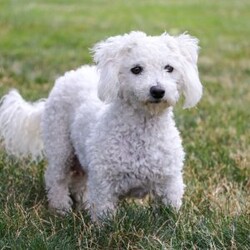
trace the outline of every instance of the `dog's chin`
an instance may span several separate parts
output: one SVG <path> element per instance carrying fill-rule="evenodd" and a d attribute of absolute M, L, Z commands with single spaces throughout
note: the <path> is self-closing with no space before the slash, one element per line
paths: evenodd
<path fill-rule="evenodd" d="M 168 102 L 169 101 L 163 100 L 152 99 L 145 102 L 144 103 L 144 108 L 152 115 L 157 115 L 162 113 L 167 109 L 170 107 L 174 106 Z"/>

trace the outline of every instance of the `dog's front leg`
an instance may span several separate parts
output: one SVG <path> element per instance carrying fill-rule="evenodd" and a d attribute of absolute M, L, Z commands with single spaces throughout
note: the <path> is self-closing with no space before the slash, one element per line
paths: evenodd
<path fill-rule="evenodd" d="M 170 176 L 166 176 L 166 177 L 163 182 L 159 183 L 156 184 L 154 192 L 157 198 L 160 198 L 165 205 L 167 206 L 171 206 L 178 211 L 180 208 L 182 204 L 182 199 L 184 192 L 185 184 L 184 186 L 183 180 L 182 173 L 178 173 L 180 174 Z"/>
<path fill-rule="evenodd" d="M 91 216 L 92 221 L 98 222 L 103 219 L 107 217 L 111 217 L 115 214 L 116 206 L 118 199 L 118 198 L 114 193 L 114 191 L 111 184 L 108 180 L 104 180 L 103 178 L 99 179 L 95 178 L 91 178 L 91 176 L 89 176 L 87 188 L 87 194 L 88 206 L 90 210 Z"/>

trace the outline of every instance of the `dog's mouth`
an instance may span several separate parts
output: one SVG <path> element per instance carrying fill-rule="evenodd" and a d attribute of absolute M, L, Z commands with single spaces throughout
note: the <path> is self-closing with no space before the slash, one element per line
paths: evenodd
<path fill-rule="evenodd" d="M 149 98 L 146 102 L 145 100 L 145 105 L 160 106 L 166 107 L 175 106 L 176 102 L 176 101 L 170 99 L 168 100 L 164 98 L 158 99 L 153 98 Z"/>
<path fill-rule="evenodd" d="M 151 100 L 153 99 L 146 101 L 143 106 L 144 106 L 144 108 L 152 114 L 158 114 L 162 112 L 171 106 L 167 101 L 162 99 L 160 100 Z"/>
<path fill-rule="evenodd" d="M 162 104 L 160 103 L 165 104 L 169 104 L 167 100 L 165 99 L 159 99 L 151 98 L 145 102 L 147 103 L 145 104 Z"/>
<path fill-rule="evenodd" d="M 163 100 L 159 100 L 155 99 L 157 100 L 150 100 L 149 103 L 157 104 L 163 102 Z"/>

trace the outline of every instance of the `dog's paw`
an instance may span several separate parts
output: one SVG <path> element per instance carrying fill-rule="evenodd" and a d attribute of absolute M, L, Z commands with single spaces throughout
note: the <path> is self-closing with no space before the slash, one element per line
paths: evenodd
<path fill-rule="evenodd" d="M 73 196 L 73 197 L 75 205 L 76 210 L 80 211 L 85 210 L 89 210 L 90 208 L 90 206 L 87 200 L 86 193 L 79 193 Z"/>
<path fill-rule="evenodd" d="M 168 206 L 172 207 L 174 210 L 178 212 L 180 210 L 182 203 L 182 199 L 173 197 L 170 198 L 170 197 L 163 199 L 163 203 Z"/>
<path fill-rule="evenodd" d="M 72 211 L 72 207 L 73 203 L 72 199 L 68 196 L 66 196 L 62 198 L 64 199 L 55 199 L 49 200 L 49 208 L 54 212 L 60 215 L 64 216 Z"/>

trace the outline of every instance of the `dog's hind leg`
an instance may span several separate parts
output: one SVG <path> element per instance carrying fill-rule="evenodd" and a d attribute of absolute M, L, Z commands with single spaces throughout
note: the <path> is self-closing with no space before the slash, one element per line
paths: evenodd
<path fill-rule="evenodd" d="M 69 186 L 71 195 L 75 203 L 76 207 L 77 210 L 81 210 L 89 208 L 88 207 L 86 193 L 87 193 L 87 189 L 86 185 L 87 179 L 87 174 L 84 172 L 76 155 L 75 154 L 74 160 L 74 164 L 73 166 L 72 164 L 70 176 L 71 174 L 70 182 Z"/>
<path fill-rule="evenodd" d="M 49 100 L 46 106 L 44 115 L 43 120 L 43 128 L 44 146 L 46 154 L 48 161 L 48 167 L 45 174 L 45 181 L 47 194 L 49 203 L 49 207 L 61 214 L 63 214 L 71 210 L 72 203 L 73 203 L 69 193 L 70 171 L 72 164 L 74 164 L 74 153 L 73 148 L 70 141 L 69 120 L 70 113 L 67 108 L 61 100 L 57 102 L 53 99 L 54 100 Z"/>
<path fill-rule="evenodd" d="M 68 157 L 58 159 L 57 161 L 54 161 L 50 159 L 49 162 L 48 167 L 45 173 L 45 181 L 47 194 L 49 205 L 50 208 L 61 214 L 64 214 L 70 211 L 73 203 L 72 199 L 70 197 L 69 189 L 70 175 L 70 171 L 69 171 L 73 157 L 69 155 Z"/>
<path fill-rule="evenodd" d="M 70 167 L 73 163 L 73 154 L 70 148 L 66 154 L 66 150 L 64 150 L 65 154 L 58 157 L 48 157 L 48 167 L 45 173 L 45 177 L 46 189 L 49 203 L 49 207 L 61 214 L 63 214 L 70 211 L 73 202 L 70 197 L 69 191 L 70 173 Z"/>

